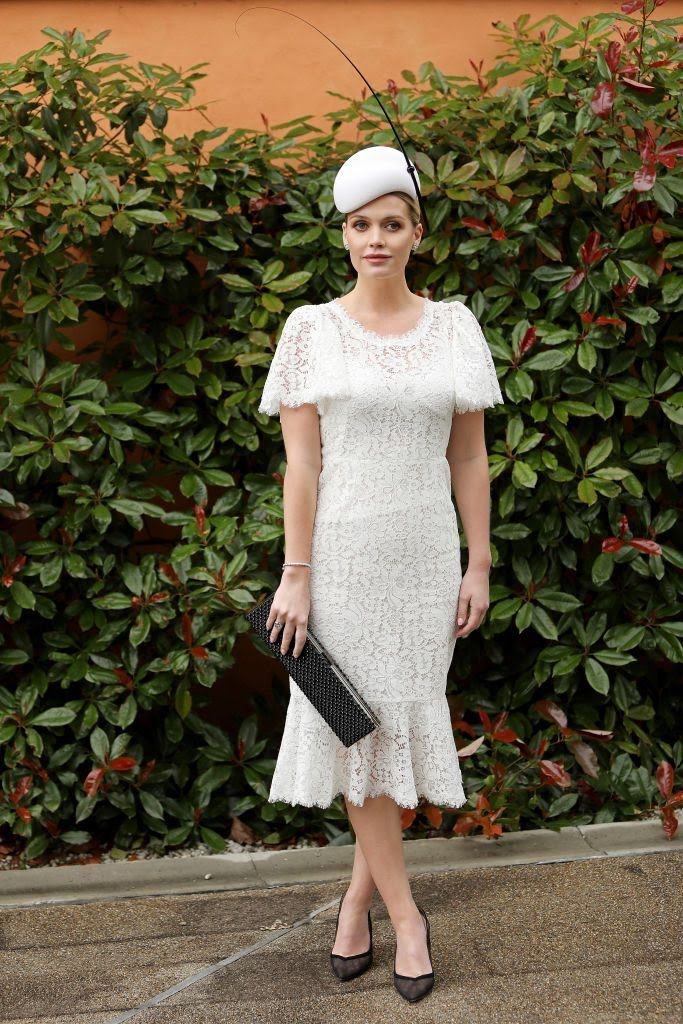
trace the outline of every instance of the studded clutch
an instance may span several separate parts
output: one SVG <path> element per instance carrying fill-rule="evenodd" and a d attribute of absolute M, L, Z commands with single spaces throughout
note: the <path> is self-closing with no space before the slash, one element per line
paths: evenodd
<path fill-rule="evenodd" d="M 270 641 L 270 631 L 266 627 L 274 595 L 270 595 L 245 614 L 253 629 L 285 667 L 298 686 L 344 745 L 350 747 L 381 724 L 379 719 L 310 629 L 306 629 L 306 640 L 298 659 L 292 655 L 294 637 L 287 653 L 283 654 L 280 648 L 281 638 L 274 642 Z"/>

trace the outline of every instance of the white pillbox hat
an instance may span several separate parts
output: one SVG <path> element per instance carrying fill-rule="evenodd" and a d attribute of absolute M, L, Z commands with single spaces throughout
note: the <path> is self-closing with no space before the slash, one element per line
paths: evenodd
<path fill-rule="evenodd" d="M 361 207 L 374 199 L 393 191 L 402 191 L 413 197 L 419 202 L 420 197 L 413 180 L 409 167 L 413 169 L 419 190 L 419 176 L 413 164 L 408 164 L 406 157 L 400 150 L 387 146 L 372 146 L 355 152 L 344 162 L 335 177 L 333 188 L 333 198 L 337 210 L 342 213 L 348 213 Z"/>

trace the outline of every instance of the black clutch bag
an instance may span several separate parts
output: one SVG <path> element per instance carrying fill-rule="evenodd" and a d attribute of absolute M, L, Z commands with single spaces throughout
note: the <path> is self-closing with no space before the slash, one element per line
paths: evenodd
<path fill-rule="evenodd" d="M 247 613 L 246 617 L 257 634 L 286 668 L 301 690 L 345 746 L 350 747 L 381 724 L 375 714 L 311 631 L 307 627 L 305 645 L 297 659 L 292 654 L 295 637 L 291 639 L 288 652 L 284 654 L 280 650 L 282 632 L 274 643 L 270 640 L 270 631 L 266 626 L 274 595 L 272 593 Z"/>

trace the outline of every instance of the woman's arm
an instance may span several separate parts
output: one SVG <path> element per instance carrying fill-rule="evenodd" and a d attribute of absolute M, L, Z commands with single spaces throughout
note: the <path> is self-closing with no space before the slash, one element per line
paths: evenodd
<path fill-rule="evenodd" d="M 308 403 L 294 409 L 281 404 L 280 417 L 287 462 L 283 490 L 283 494 L 286 561 L 310 561 L 312 536 L 317 502 L 317 488 L 322 463 L 319 418 L 316 405 Z M 307 580 L 309 571 L 306 567 L 297 566 L 284 568 L 283 574 L 303 575 Z"/>
<path fill-rule="evenodd" d="M 285 561 L 311 562 L 312 536 L 317 505 L 318 480 L 322 464 L 319 418 L 316 405 L 310 402 L 291 408 L 281 403 L 280 417 L 287 462 L 283 487 L 283 500 L 285 543 Z M 275 621 L 286 623 L 281 632 L 281 651 L 287 653 L 291 639 L 295 638 L 292 654 L 298 657 L 305 643 L 307 622 L 310 609 L 310 569 L 305 566 L 287 566 L 283 569 L 281 582 L 274 598 L 266 625 L 269 630 Z M 274 631 L 271 635 L 271 641 L 276 642 L 279 635 Z"/>
<path fill-rule="evenodd" d="M 456 638 L 466 636 L 480 625 L 486 615 L 489 605 L 489 573 L 491 564 L 490 541 L 490 482 L 484 432 L 484 414 L 483 409 L 454 415 L 446 454 L 451 470 L 451 479 L 459 516 L 463 524 L 469 552 L 467 569 L 462 578 L 458 600 L 457 621 L 453 631 Z"/>
<path fill-rule="evenodd" d="M 468 545 L 468 567 L 488 570 L 491 564 L 490 543 L 490 483 L 487 452 L 484 431 L 484 410 L 479 410 L 454 415 L 446 455 L 450 466 L 452 486 L 460 519 L 463 525 Z"/>

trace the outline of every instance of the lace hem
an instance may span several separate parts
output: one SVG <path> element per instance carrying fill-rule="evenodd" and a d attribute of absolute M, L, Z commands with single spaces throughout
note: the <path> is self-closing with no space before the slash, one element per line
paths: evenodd
<path fill-rule="evenodd" d="M 366 798 L 382 795 L 390 796 L 400 807 L 415 808 L 423 796 L 436 806 L 461 807 L 466 800 L 446 695 L 427 701 L 371 702 L 382 726 L 349 748 L 345 747 L 303 694 L 297 696 L 294 681 L 268 802 L 285 802 L 293 805 L 327 807 L 341 794 L 360 807 Z"/>

